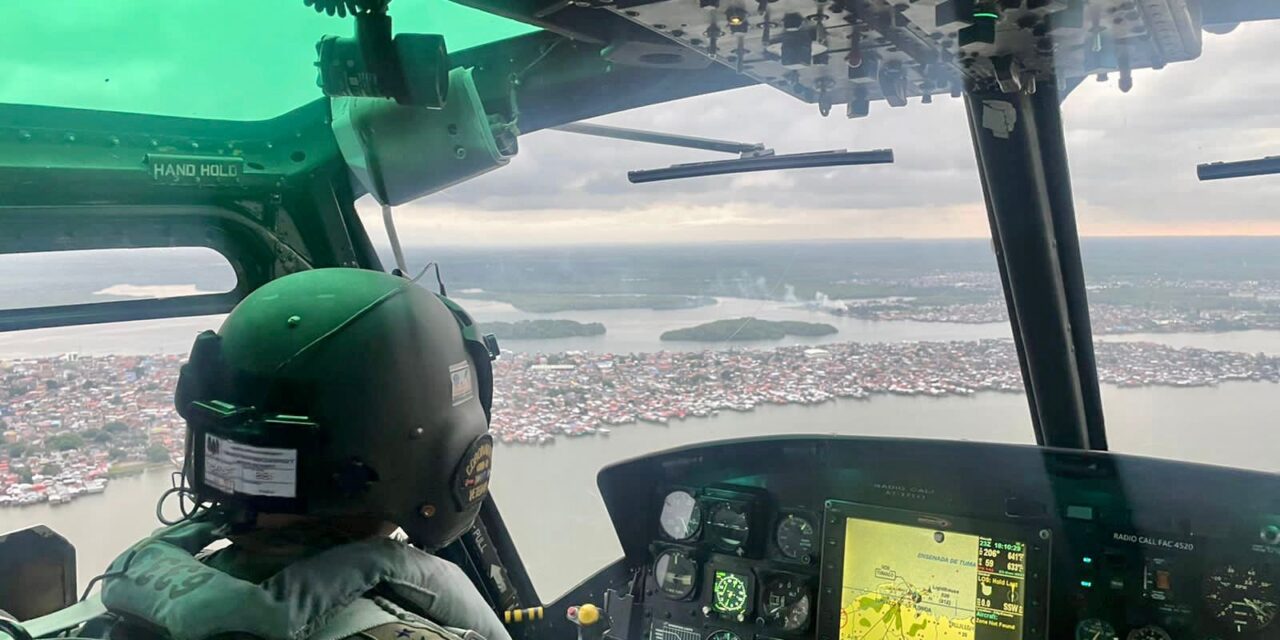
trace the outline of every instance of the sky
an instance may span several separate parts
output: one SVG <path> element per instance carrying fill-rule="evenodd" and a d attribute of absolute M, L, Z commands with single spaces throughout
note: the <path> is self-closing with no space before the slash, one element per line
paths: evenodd
<path fill-rule="evenodd" d="M 770 172 L 637 185 L 626 182 L 626 171 L 730 156 L 544 131 L 521 137 L 519 154 L 504 168 L 396 209 L 397 226 L 405 243 L 431 245 L 702 242 L 840 238 L 884 238 L 988 237 L 989 231 L 962 101 L 944 96 L 896 110 L 876 102 L 869 118 L 849 121 L 836 112 L 823 119 L 814 107 L 768 87 L 752 87 L 633 110 L 593 120 L 599 123 L 766 144 L 781 153 L 843 148 L 852 150 L 893 148 L 894 165 Z M 1280 71 L 1264 63 L 1280 52 L 1280 24 L 1246 24 L 1227 36 L 1206 34 L 1202 59 L 1134 73 L 1134 89 L 1126 95 L 1117 88 L 1115 73 L 1106 84 L 1089 79 L 1066 99 L 1064 117 L 1081 235 L 1280 235 L 1280 178 L 1269 177 L 1202 183 L 1194 175 L 1200 162 L 1256 158 L 1280 153 Z M 367 197 L 357 204 L 374 237 L 383 227 L 376 203 Z"/>

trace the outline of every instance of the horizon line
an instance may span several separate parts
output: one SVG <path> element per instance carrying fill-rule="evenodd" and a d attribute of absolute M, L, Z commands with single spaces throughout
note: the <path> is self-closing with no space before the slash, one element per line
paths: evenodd
<path fill-rule="evenodd" d="M 511 243 L 499 242 L 479 244 L 457 244 L 403 243 L 404 249 L 434 249 L 536 248 L 637 247 L 704 246 L 712 245 L 729 246 L 807 244 L 822 244 L 900 242 L 992 241 L 991 236 L 949 236 L 927 237 L 883 236 L 858 238 L 806 238 L 775 240 L 696 240 L 650 241 L 630 242 L 613 240 L 549 243 Z M 1081 241 L 1100 240 L 1176 240 L 1203 239 L 1207 240 L 1280 239 L 1280 234 L 1252 235 L 1092 235 L 1080 236 Z M 370 240 L 377 249 L 390 248 L 385 239 Z"/>

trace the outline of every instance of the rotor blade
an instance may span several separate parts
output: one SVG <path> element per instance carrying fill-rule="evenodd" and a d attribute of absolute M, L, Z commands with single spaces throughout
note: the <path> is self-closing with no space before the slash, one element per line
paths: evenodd
<path fill-rule="evenodd" d="M 628 172 L 628 180 L 634 184 L 685 178 L 786 169 L 875 164 L 886 164 L 894 162 L 892 149 L 853 152 L 838 150 L 747 158 L 728 160 L 682 164 L 663 168 Z"/>
<path fill-rule="evenodd" d="M 559 131 L 615 139 L 735 154 L 752 154 L 765 153 L 769 151 L 760 143 L 745 143 L 633 129 L 586 123 L 570 123 L 552 128 Z"/>
<path fill-rule="evenodd" d="M 1202 181 L 1275 174 L 1280 173 L 1280 156 L 1272 156 L 1264 158 L 1232 162 L 1216 162 L 1197 165 L 1197 177 Z"/>

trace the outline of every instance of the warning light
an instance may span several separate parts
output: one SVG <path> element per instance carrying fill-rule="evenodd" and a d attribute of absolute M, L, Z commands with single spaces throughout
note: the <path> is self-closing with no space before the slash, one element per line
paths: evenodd
<path fill-rule="evenodd" d="M 980 12 L 972 14 L 975 19 L 982 18 L 988 19 L 995 20 L 999 19 L 999 15 L 993 12 Z"/>
<path fill-rule="evenodd" d="M 1084 556 L 1081 561 L 1085 564 L 1092 564 L 1093 560 L 1092 557 L 1088 556 Z"/>
<path fill-rule="evenodd" d="M 1088 580 L 1081 580 L 1080 582 L 1080 586 L 1084 588 L 1091 588 L 1092 586 L 1092 582 Z"/>

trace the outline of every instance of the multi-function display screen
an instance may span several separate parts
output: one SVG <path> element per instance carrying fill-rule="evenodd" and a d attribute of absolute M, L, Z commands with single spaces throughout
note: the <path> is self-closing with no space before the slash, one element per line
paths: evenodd
<path fill-rule="evenodd" d="M 1015 640 L 1023 637 L 1027 545 L 1022 541 L 932 529 L 925 527 L 850 517 L 845 520 L 839 640 L 921 639 L 954 640 Z"/>

